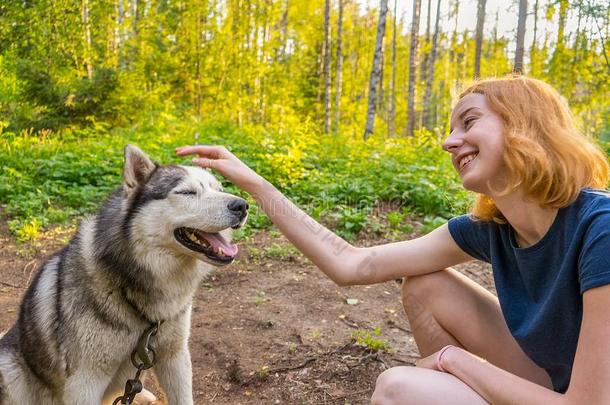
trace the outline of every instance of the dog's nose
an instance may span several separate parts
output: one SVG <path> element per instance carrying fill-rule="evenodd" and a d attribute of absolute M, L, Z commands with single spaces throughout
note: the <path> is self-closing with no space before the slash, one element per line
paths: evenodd
<path fill-rule="evenodd" d="M 232 212 L 236 214 L 241 218 L 245 217 L 246 213 L 249 208 L 248 204 L 245 200 L 241 199 L 235 199 L 228 203 L 228 209 Z"/>

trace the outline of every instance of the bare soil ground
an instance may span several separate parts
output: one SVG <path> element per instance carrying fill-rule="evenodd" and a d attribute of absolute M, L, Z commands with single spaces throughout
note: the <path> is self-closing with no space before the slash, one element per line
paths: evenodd
<path fill-rule="evenodd" d="M 195 403 L 201 404 L 368 404 L 377 376 L 388 367 L 413 364 L 420 357 L 401 304 L 400 285 L 394 281 L 370 286 L 338 287 L 291 247 L 285 239 L 276 232 L 263 231 L 240 244 L 240 252 L 235 263 L 218 271 L 203 284 L 195 299 L 190 343 L 193 365 Z M 59 233 L 31 244 L 17 244 L 9 234 L 4 220 L 0 220 L 0 331 L 7 329 L 17 318 L 20 299 L 44 258 L 62 246 L 69 235 Z M 457 268 L 493 292 L 493 284 L 489 268 L 475 261 Z M 388 341 L 391 350 L 377 352 L 355 343 L 352 337 L 355 330 L 370 331 L 375 339 Z M 361 246 L 387 242 L 391 239 L 362 237 L 355 243 Z M 358 300 L 355 305 L 348 305 L 347 298 Z M 381 328 L 381 336 L 375 336 L 374 328 Z M 147 383 L 154 388 L 154 380 Z"/>

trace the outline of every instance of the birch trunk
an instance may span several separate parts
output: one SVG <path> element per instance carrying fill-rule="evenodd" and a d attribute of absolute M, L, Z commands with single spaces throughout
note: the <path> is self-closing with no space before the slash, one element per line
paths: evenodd
<path fill-rule="evenodd" d="M 330 0 L 325 0 L 324 19 L 324 29 L 325 33 L 324 40 L 324 60 L 323 64 L 324 84 L 324 133 L 328 134 L 330 131 L 330 113 L 331 85 L 330 64 L 331 60 L 330 37 Z"/>
<path fill-rule="evenodd" d="M 392 73 L 389 88 L 389 101 L 388 128 L 388 136 L 392 138 L 395 134 L 395 117 L 396 107 L 395 94 L 396 72 L 396 44 L 397 12 L 397 1 L 399 0 L 394 0 L 394 15 L 392 41 Z"/>
<path fill-rule="evenodd" d="M 344 1 L 346 0 L 339 0 L 339 12 L 337 26 L 337 39 L 336 60 L 337 58 L 336 67 L 336 83 L 335 106 L 335 134 L 339 133 L 340 129 L 340 110 L 342 87 L 342 67 L 343 63 L 342 44 L 343 17 Z"/>
<path fill-rule="evenodd" d="M 384 94 L 384 77 L 385 69 L 384 71 L 385 61 L 385 35 L 383 39 L 382 38 L 380 65 L 380 74 L 378 88 L 378 97 L 377 95 L 378 104 L 377 108 L 379 112 L 380 116 L 383 116 L 384 100 L 385 95 Z"/>
<path fill-rule="evenodd" d="M 427 77 L 426 88 L 423 105 L 424 110 L 423 115 L 423 123 L 429 130 L 431 126 L 430 119 L 430 100 L 432 92 L 432 84 L 434 80 L 434 71 L 437 51 L 438 37 L 439 33 L 440 13 L 441 0 L 437 0 L 437 5 L 435 25 L 435 29 L 432 40 L 432 47 L 429 59 L 428 73 Z"/>
<path fill-rule="evenodd" d="M 385 34 L 385 30 L 388 0 L 380 0 L 380 10 L 377 29 L 376 42 L 373 59 L 373 67 L 371 73 L 369 84 L 369 92 L 367 114 L 366 125 L 364 135 L 365 141 L 372 134 L 374 126 L 376 107 L 377 88 L 379 83 L 381 70 L 381 56 L 383 41 Z"/>
<path fill-rule="evenodd" d="M 527 0 L 519 0 L 519 14 L 516 43 L 515 62 L 513 71 L 518 74 L 522 74 L 523 70 L 524 43 L 525 29 L 526 20 L 527 14 Z"/>
<path fill-rule="evenodd" d="M 406 136 L 414 136 L 415 120 L 415 110 L 414 106 L 415 100 L 416 73 L 417 67 L 417 58 L 419 34 L 420 13 L 421 7 L 421 0 L 413 0 L 413 19 L 412 23 L 410 47 L 409 70 L 408 101 L 407 99 L 408 109 Z"/>
<path fill-rule="evenodd" d="M 92 48 L 91 39 L 91 30 L 89 18 L 89 4 L 88 0 L 82 0 L 82 21 L 84 30 L 85 48 L 85 55 L 84 59 L 87 71 L 87 75 L 89 80 L 93 80 L 93 67 L 91 59 L 91 52 Z"/>
<path fill-rule="evenodd" d="M 478 0 L 477 18 L 476 29 L 476 46 L 475 51 L 474 74 L 474 78 L 476 79 L 480 77 L 480 64 L 482 48 L 484 26 L 485 16 L 486 0 Z"/>
<path fill-rule="evenodd" d="M 539 0 L 535 0 L 534 4 L 533 15 L 534 21 L 533 34 L 533 38 L 531 47 L 530 52 L 530 67 L 531 65 L 530 71 L 531 75 L 536 73 L 531 71 L 536 65 L 536 54 L 537 48 L 536 44 L 537 38 L 537 34 L 538 12 Z"/>

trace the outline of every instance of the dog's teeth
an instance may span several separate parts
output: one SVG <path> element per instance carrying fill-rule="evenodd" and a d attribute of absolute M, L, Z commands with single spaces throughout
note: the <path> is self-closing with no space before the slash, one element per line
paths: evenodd
<path fill-rule="evenodd" d="M 221 246 L 218 250 L 218 255 L 221 256 L 225 256 L 225 253 L 222 247 Z"/>
<path fill-rule="evenodd" d="M 193 242 L 198 243 L 198 240 L 196 236 L 191 232 L 187 234 L 189 239 Z"/>

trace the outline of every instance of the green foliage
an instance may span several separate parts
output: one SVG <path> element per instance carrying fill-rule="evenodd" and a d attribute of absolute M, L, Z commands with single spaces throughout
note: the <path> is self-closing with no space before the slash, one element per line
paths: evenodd
<path fill-rule="evenodd" d="M 323 121 L 321 65 L 324 31 L 322 27 L 324 2 L 320 0 L 242 2 L 230 0 L 209 2 L 190 0 L 176 2 L 151 0 L 132 8 L 121 2 L 102 0 L 75 1 L 71 0 L 5 1 L 0 9 L 0 115 L 11 130 L 91 126 L 100 121 L 123 125 L 148 120 L 157 112 L 175 113 L 186 110 L 191 114 L 239 124 L 259 124 L 283 134 L 304 124 L 310 128 L 305 133 L 319 132 Z M 538 16 L 539 31 L 558 34 L 556 39 L 540 35 L 529 51 L 531 56 L 526 74 L 549 81 L 567 98 L 586 132 L 595 136 L 608 127 L 607 104 L 610 76 L 601 35 L 609 30 L 608 8 L 598 0 L 578 4 L 561 0 L 559 8 L 553 1 Z M 378 10 L 355 1 L 344 4 L 342 37 L 343 63 L 340 120 L 332 125 L 340 133 L 349 137 L 361 137 L 367 108 L 366 85 L 370 76 Z M 454 27 L 453 16 L 441 23 L 434 78 L 418 77 L 415 108 L 418 121 L 423 109 L 421 103 L 427 81 L 432 83 L 430 110 L 432 121 L 429 129 L 446 130 L 454 93 L 473 77 L 474 47 L 473 31 L 458 32 Z M 502 35 L 490 14 L 486 23 L 492 33 L 483 40 L 482 76 L 501 76 L 512 72 L 513 39 Z M 396 89 L 407 82 L 411 22 L 399 17 L 396 25 Z M 388 132 L 389 80 L 393 58 L 387 57 L 384 61 L 376 130 L 377 138 Z M 396 134 L 402 134 L 406 126 L 407 99 L 396 91 Z M 336 82 L 337 4 L 331 10 L 333 88 Z M 424 72 L 431 48 L 430 38 L 422 37 L 418 72 Z M 578 28 L 557 29 L 558 13 L 578 18 Z M 392 55 L 393 14 L 389 10 L 384 53 Z M 285 160 L 300 159 L 295 155 L 272 155 L 275 159 L 273 169 L 283 170 Z M 301 168 L 293 166 L 285 181 L 293 181 L 303 174 Z M 456 13 L 460 3 L 455 3 L 450 14 Z"/>
<path fill-rule="evenodd" d="M 444 218 L 436 216 L 426 216 L 424 219 L 423 226 L 421 230 L 422 234 L 426 234 L 437 228 L 442 225 L 446 222 L 446 218 Z"/>
<path fill-rule="evenodd" d="M 273 243 L 268 247 L 266 248 L 265 253 L 268 258 L 276 259 L 281 260 L 291 260 L 300 255 L 299 251 L 291 244 L 283 244 Z"/>
<path fill-rule="evenodd" d="M 68 81 L 60 82 L 49 73 L 46 68 L 37 66 L 25 60 L 20 60 L 15 63 L 17 75 L 13 77 L 19 89 L 20 95 L 25 98 L 28 102 L 16 103 L 0 103 L 0 109 L 9 120 L 8 131 L 16 131 L 31 128 L 35 130 L 46 129 L 54 130 L 71 125 L 88 125 L 100 120 L 115 121 L 119 115 L 120 107 L 113 98 L 119 86 L 117 74 L 113 68 L 100 68 L 96 70 L 91 80 L 85 77 L 72 78 Z"/>
<path fill-rule="evenodd" d="M 186 163 L 172 154 L 175 146 L 192 143 L 195 131 L 201 134 L 201 143 L 225 145 L 313 216 L 332 226 L 341 236 L 351 240 L 360 233 L 381 230 L 384 226 L 370 214 L 381 201 L 403 208 L 386 216 L 391 232 L 412 233 L 413 227 L 404 220 L 411 214 L 424 216 L 422 231 L 427 233 L 453 215 L 467 211 L 472 198 L 463 190 L 446 154 L 438 148 L 446 133 L 454 95 L 472 77 L 475 45 L 472 31 L 458 32 L 453 25 L 441 27 L 434 78 L 417 78 L 415 108 L 418 125 L 422 110 L 421 100 L 427 81 L 432 83 L 430 130 L 420 129 L 413 138 L 383 138 L 389 123 L 391 57 L 385 57 L 375 135 L 365 143 L 360 141 L 367 107 L 366 84 L 370 76 L 378 10 L 351 2 L 345 3 L 342 40 L 344 54 L 339 122 L 332 122 L 336 136 L 320 135 L 323 120 L 321 58 L 323 39 L 323 0 L 250 2 L 148 1 L 133 10 L 105 0 L 6 1 L 0 7 L 0 201 L 9 219 L 9 229 L 21 240 L 35 239 L 50 226 L 69 223 L 94 209 L 109 191 L 120 185 L 123 145 L 134 142 L 161 162 Z M 600 33 L 607 32 L 610 21 L 602 3 L 573 4 L 563 0 L 546 6 L 546 21 L 538 21 L 543 32 L 557 32 L 557 39 L 546 36 L 532 45 L 526 74 L 551 82 L 569 102 L 583 131 L 597 139 L 610 156 L 610 71 Z M 398 19 L 396 29 L 395 134 L 404 133 L 407 104 L 399 89 L 408 81 L 409 21 Z M 511 71 L 512 38 L 498 36 L 497 25 L 483 42 L 482 76 L 501 76 Z M 272 223 L 250 198 L 252 210 L 246 227 L 236 232 L 236 238 L 245 238 Z M 577 11 L 582 25 L 577 33 L 541 27 Z M 385 55 L 392 55 L 393 24 L 387 24 Z M 422 60 L 431 50 L 429 37 L 420 39 Z M 337 9 L 331 11 L 332 38 L 336 38 Z M 336 53 L 333 47 L 333 93 L 336 82 Z M 249 197 L 227 183 L 226 190 Z M 459 7 L 457 1 L 450 12 L 452 20 Z"/>
<path fill-rule="evenodd" d="M 191 158 L 179 158 L 174 155 L 175 147 L 193 142 L 192 134 L 199 131 L 203 143 L 228 145 L 233 152 L 308 211 L 322 218 L 329 218 L 341 235 L 349 239 L 369 228 L 371 209 L 381 201 L 391 201 L 416 213 L 447 218 L 468 209 L 469 196 L 461 187 L 448 158 L 437 145 L 421 145 L 422 140 L 401 138 L 386 142 L 371 140 L 365 144 L 350 138 L 340 137 L 334 138 L 307 132 L 303 129 L 294 129 L 305 141 L 294 142 L 288 137 L 253 126 L 238 128 L 225 123 L 208 123 L 199 125 L 168 114 L 164 114 L 153 123 L 142 123 L 136 128 L 109 129 L 101 123 L 90 129 L 66 129 L 59 133 L 23 131 L 19 133 L 3 132 L 0 144 L 0 158 L 5 163 L 0 169 L 0 198 L 9 217 L 11 231 L 22 239 L 32 238 L 38 230 L 54 225 L 64 224 L 94 210 L 107 193 L 121 184 L 121 172 L 124 146 L 128 143 L 136 144 L 159 162 L 189 164 Z M 250 200 L 252 206 L 246 228 L 238 232 L 238 237 L 246 237 L 256 230 L 268 228 L 271 223 L 265 214 Z M 276 156 L 285 152 L 291 157 L 283 160 L 284 168 L 277 170 Z M 225 184 L 227 191 L 247 196 L 230 184 Z"/>
<path fill-rule="evenodd" d="M 338 210 L 335 215 L 338 219 L 337 230 L 338 234 L 344 238 L 344 239 L 351 240 L 355 239 L 355 236 L 366 227 L 369 221 L 368 213 L 366 209 L 350 208 L 338 206 Z"/>
<path fill-rule="evenodd" d="M 400 225 L 404 219 L 404 215 L 401 212 L 397 211 L 393 211 L 388 213 L 386 217 L 388 221 L 391 228 L 393 229 L 397 229 Z"/>
<path fill-rule="evenodd" d="M 396 233 L 400 234 L 401 233 L 406 234 L 413 233 L 414 229 L 413 225 L 409 223 L 405 223 L 405 220 L 411 215 L 411 211 L 409 207 L 405 207 L 399 211 L 391 211 L 386 214 L 386 219 L 388 223 L 390 230 Z"/>
<path fill-rule="evenodd" d="M 359 345 L 367 348 L 374 352 L 378 351 L 382 351 L 389 352 L 391 349 L 389 342 L 385 340 L 380 338 L 381 334 L 381 327 L 376 327 L 372 333 L 368 330 L 357 330 L 353 331 L 352 336 L 352 341 Z"/>

